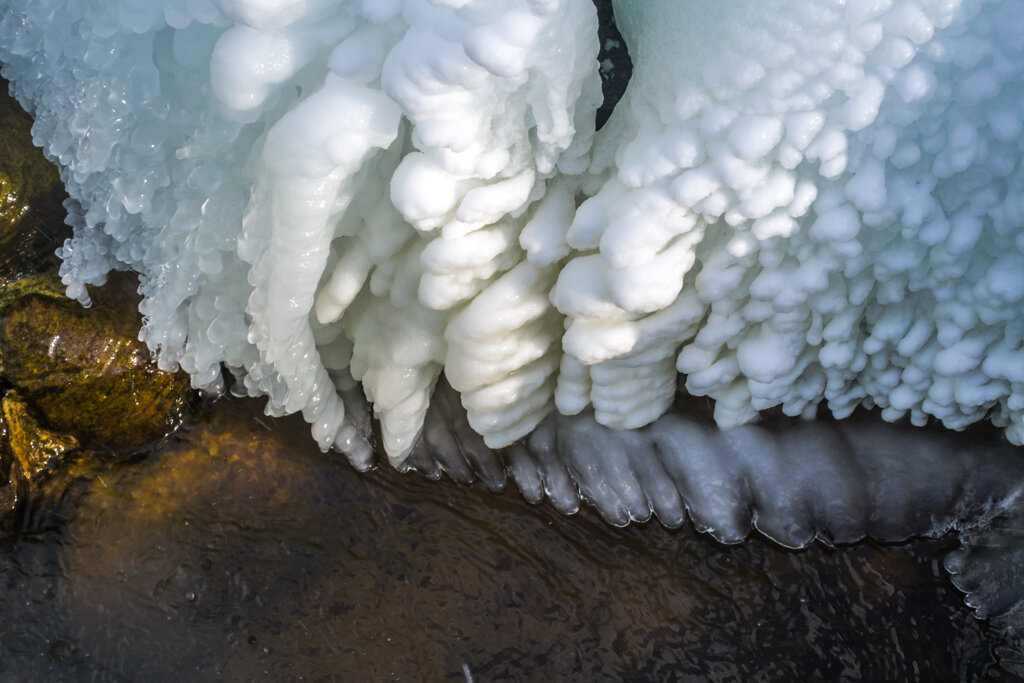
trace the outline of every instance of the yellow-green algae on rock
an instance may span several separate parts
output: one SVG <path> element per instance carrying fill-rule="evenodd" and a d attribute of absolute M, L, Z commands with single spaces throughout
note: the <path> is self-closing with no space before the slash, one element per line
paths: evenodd
<path fill-rule="evenodd" d="M 73 479 L 95 475 L 103 466 L 96 453 L 133 449 L 159 439 L 179 425 L 190 394 L 187 374 L 158 371 L 145 346 L 133 335 L 138 325 L 137 301 L 131 274 L 119 274 L 106 285 L 91 292 L 96 305 L 88 310 L 67 298 L 53 270 L 0 283 L 0 553 L 13 548 L 20 534 L 27 498 L 40 495 L 53 501 Z M 57 479 L 44 475 L 59 471 Z"/>
<path fill-rule="evenodd" d="M 16 461 L 25 475 L 32 479 L 56 464 L 66 453 L 79 449 L 79 443 L 73 436 L 50 430 L 41 425 L 23 401 L 13 392 L 7 392 L 0 401 L 2 405 L 2 414 L 8 435 L 8 443 L 10 455 Z"/>
<path fill-rule="evenodd" d="M 160 438 L 178 425 L 190 393 L 186 374 L 158 371 L 146 347 L 136 338 L 138 320 L 132 274 L 116 274 L 106 286 L 90 291 L 95 303 L 89 310 L 64 297 L 58 280 L 51 274 L 33 276 L 0 288 L 0 369 L 5 382 L 16 389 L 25 402 L 49 429 L 72 434 L 89 447 L 116 451 L 134 448 Z"/>
<path fill-rule="evenodd" d="M 10 439 L 10 431 L 0 410 L 0 552 L 7 552 L 13 547 L 17 540 L 21 527 L 24 508 L 28 493 L 28 484 L 12 451 Z"/>

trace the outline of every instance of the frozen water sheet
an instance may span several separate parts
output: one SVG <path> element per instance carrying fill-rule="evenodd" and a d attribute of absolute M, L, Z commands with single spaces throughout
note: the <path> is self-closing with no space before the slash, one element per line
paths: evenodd
<path fill-rule="evenodd" d="M 117 267 L 140 272 L 144 338 L 167 368 L 179 364 L 209 393 L 223 391 L 226 366 L 239 392 L 266 397 L 271 414 L 302 412 L 321 448 L 342 450 L 358 468 L 372 465 L 370 404 L 391 464 L 501 487 L 508 472 L 531 501 L 547 497 L 566 513 L 588 500 L 616 525 L 655 516 L 671 526 L 688 519 L 724 542 L 738 541 L 753 527 L 786 546 L 961 531 L 966 549 L 949 563 L 980 612 L 1020 620 L 1017 553 L 989 552 L 1008 538 L 1017 549 L 1019 450 L 860 422 L 749 426 L 766 409 L 794 417 L 875 408 L 886 421 L 938 422 L 954 430 L 989 420 L 1015 445 L 1024 440 L 1024 5 L 1014 0 L 653 0 L 614 4 L 634 68 L 628 89 L 600 133 L 593 126 L 600 99 L 596 13 L 589 0 L 119 0 L 101 3 L 0 0 L 0 62 L 16 96 L 35 117 L 34 139 L 61 168 L 74 235 L 61 250 L 67 293 L 87 304 L 86 288 Z M 716 426 L 676 412 L 681 393 L 712 399 Z M 994 576 L 1016 588 L 993 591 Z"/>
<path fill-rule="evenodd" d="M 672 404 L 681 372 L 688 393 L 714 398 L 719 425 L 737 426 L 778 405 L 788 415 L 812 415 L 822 405 L 841 418 L 859 406 L 878 407 L 885 419 L 937 420 L 954 429 L 989 418 L 1016 444 L 1024 440 L 1024 185 L 1020 118 L 1024 117 L 1024 10 L 1016 3 L 996 0 L 856 2 L 800 0 L 622 3 L 615 8 L 635 66 L 632 81 L 605 128 L 593 135 L 599 97 L 595 12 L 586 0 L 474 2 L 126 2 L 87 6 L 5 1 L 0 58 L 17 96 L 36 114 L 35 138 L 63 168 L 76 232 L 62 250 L 68 294 L 86 301 L 84 284 L 100 282 L 111 267 L 141 272 L 145 337 L 166 366 L 183 365 L 200 388 L 219 392 L 226 365 L 247 393 L 268 396 L 270 412 L 303 412 L 321 448 L 338 447 L 362 467 L 372 460 L 366 432 L 349 419 L 339 393 L 359 382 L 383 428 L 384 448 L 394 464 L 402 464 L 419 436 L 434 385 L 441 373 L 460 394 L 471 426 L 494 448 L 525 438 L 548 414 L 592 411 L 600 425 L 632 429 L 653 422 Z"/>

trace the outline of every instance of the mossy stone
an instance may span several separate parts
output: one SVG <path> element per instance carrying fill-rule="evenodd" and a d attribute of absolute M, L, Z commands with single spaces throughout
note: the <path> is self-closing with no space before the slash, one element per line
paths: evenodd
<path fill-rule="evenodd" d="M 0 368 L 4 382 L 16 390 L 30 409 L 49 429 L 74 435 L 88 448 L 116 451 L 132 449 L 160 438 L 178 426 L 191 394 L 188 377 L 184 372 L 170 373 L 157 369 L 147 348 L 136 338 L 139 325 L 135 276 L 127 273 L 115 273 L 106 287 L 89 289 L 94 305 L 88 309 L 65 297 L 55 275 L 39 275 L 0 289 Z"/>
<path fill-rule="evenodd" d="M 79 448 L 78 441 L 72 436 L 47 429 L 40 424 L 29 409 L 14 391 L 5 394 L 0 400 L 0 405 L 8 436 L 7 442 L 10 455 L 27 477 L 32 479 L 49 470 L 60 462 L 65 454 Z"/>

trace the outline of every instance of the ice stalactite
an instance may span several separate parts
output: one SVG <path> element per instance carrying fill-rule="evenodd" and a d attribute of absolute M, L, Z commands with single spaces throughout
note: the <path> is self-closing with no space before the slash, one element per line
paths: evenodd
<path fill-rule="evenodd" d="M 584 0 L 269 4 L 258 0 L 68 7 L 7 1 L 1 57 L 16 94 L 36 114 L 35 138 L 60 165 L 76 205 L 75 236 L 62 250 L 68 294 L 79 298 L 113 266 L 142 274 L 144 337 L 166 365 L 183 364 L 198 387 L 217 393 L 225 364 L 247 393 L 268 396 L 271 413 L 303 411 L 321 448 L 337 447 L 363 468 L 372 456 L 365 432 L 347 417 L 341 393 L 358 381 L 381 423 L 388 457 L 400 466 L 417 440 L 434 384 L 443 372 L 487 444 L 502 448 L 528 435 L 547 415 L 592 409 L 598 424 L 627 430 L 652 423 L 672 405 L 681 372 L 689 394 L 714 398 L 719 425 L 739 425 L 776 406 L 789 415 L 812 415 L 823 405 L 840 418 L 861 406 L 879 408 L 884 419 L 938 420 L 954 430 L 987 418 L 1022 441 L 1024 260 L 1020 129 L 1024 24 L 1018 4 L 993 0 L 869 2 L 626 2 L 615 8 L 633 61 L 633 78 L 607 124 L 595 137 L 594 116 L 600 101 L 594 7 Z"/>
<path fill-rule="evenodd" d="M 167 368 L 179 364 L 209 393 L 223 391 L 226 366 L 238 392 L 267 397 L 270 414 L 302 412 L 320 448 L 341 450 L 360 469 L 373 464 L 371 409 L 391 464 L 501 486 L 507 469 L 530 500 L 545 496 L 569 512 L 584 498 L 615 524 L 656 516 L 668 525 L 689 519 L 724 541 L 739 540 L 753 526 L 787 546 L 962 530 L 968 540 L 1013 527 L 1020 451 L 861 422 L 747 426 L 769 410 L 791 417 L 874 409 L 886 420 L 941 424 L 952 430 L 990 421 L 1015 445 L 1024 439 L 1024 6 L 1012 0 L 651 0 L 614 4 L 633 65 L 632 79 L 604 128 L 594 132 L 600 93 L 596 14 L 589 0 L 421 0 L 272 2 L 268 0 L 120 0 L 103 3 L 0 0 L 0 62 L 16 96 L 35 117 L 34 139 L 62 169 L 75 234 L 61 251 L 67 293 L 87 304 L 86 284 L 100 283 L 112 268 L 139 272 L 145 340 Z M 980 543 L 950 564 L 986 613 L 1015 614 L 1014 601 L 993 598 Z M 684 394 L 712 401 L 717 430 L 678 411 Z"/>

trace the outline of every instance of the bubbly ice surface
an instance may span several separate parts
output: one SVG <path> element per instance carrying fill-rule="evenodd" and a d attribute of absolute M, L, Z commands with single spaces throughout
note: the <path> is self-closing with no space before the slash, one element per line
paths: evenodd
<path fill-rule="evenodd" d="M 619 2 L 616 15 L 633 62 L 633 78 L 606 126 L 594 134 L 600 91 L 596 16 L 588 0 L 301 2 L 175 0 L 90 3 L 0 1 L 0 61 L 16 95 L 35 114 L 34 138 L 61 167 L 75 236 L 61 249 L 68 294 L 86 302 L 85 284 L 101 282 L 112 267 L 140 272 L 144 337 L 166 367 L 183 366 L 200 389 L 219 391 L 225 366 L 247 394 L 267 396 L 270 413 L 303 412 L 321 448 L 338 447 L 363 468 L 373 459 L 364 422 L 349 419 L 341 392 L 359 383 L 381 424 L 385 451 L 399 465 L 415 446 L 441 373 L 458 393 L 470 426 L 494 449 L 524 439 L 553 415 L 589 414 L 610 429 L 635 429 L 655 422 L 675 401 L 681 372 L 688 393 L 713 399 L 719 426 L 741 426 L 771 407 L 793 416 L 877 406 L 886 420 L 939 421 L 954 430 L 989 419 L 1015 444 L 1024 441 L 1024 138 L 1024 8 L 1012 0 L 779 0 Z"/>
<path fill-rule="evenodd" d="M 225 367 L 237 392 L 266 397 L 269 414 L 302 412 L 319 447 L 340 449 L 361 469 L 374 464 L 370 409 L 379 421 L 383 449 L 394 465 L 500 488 L 510 475 L 528 500 L 547 499 L 567 514 L 588 501 L 615 525 L 656 517 L 669 526 L 689 520 L 724 543 L 742 540 L 754 528 L 787 547 L 960 531 L 965 545 L 947 564 L 978 613 L 1002 619 L 1020 661 L 1020 449 L 862 420 L 750 424 L 769 408 L 793 417 L 876 408 L 887 421 L 939 422 L 954 430 L 989 420 L 1015 445 L 1024 441 L 1024 4 L 1016 0 L 623 0 L 614 7 L 633 65 L 632 81 L 605 126 L 594 134 L 600 91 L 596 15 L 589 0 L 0 0 L 0 63 L 15 95 L 34 116 L 33 138 L 61 168 L 74 235 L 60 250 L 68 295 L 88 304 L 86 285 L 101 283 L 112 268 L 139 272 L 144 339 L 168 369 L 180 364 L 207 393 L 223 392 Z M 675 407 L 684 392 L 712 403 L 715 426 Z"/>

